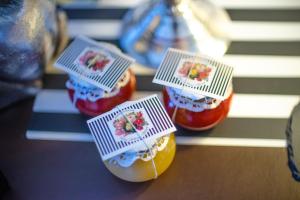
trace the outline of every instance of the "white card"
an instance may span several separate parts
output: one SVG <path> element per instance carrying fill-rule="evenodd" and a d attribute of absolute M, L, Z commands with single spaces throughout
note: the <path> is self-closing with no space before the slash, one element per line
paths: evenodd
<path fill-rule="evenodd" d="M 74 39 L 74 40 L 65 50 L 60 56 L 55 63 L 54 66 L 67 72 L 100 88 L 106 91 L 110 92 L 115 86 L 124 73 L 135 60 L 113 49 L 109 48 L 109 46 L 100 44 L 86 37 L 81 36 Z"/>
<path fill-rule="evenodd" d="M 195 93 L 206 96 L 223 100 L 225 98 L 226 92 L 231 83 L 233 74 L 233 67 L 224 64 L 206 56 L 194 54 L 180 50 L 169 48 L 154 78 L 153 82 L 159 84 L 174 88 L 181 89 L 187 92 Z"/>
<path fill-rule="evenodd" d="M 157 95 L 153 95 L 136 101 L 129 101 L 122 104 L 110 111 L 87 121 L 88 126 L 92 134 L 102 159 L 102 160 L 106 160 L 124 152 L 133 149 L 137 146 L 141 145 L 176 131 L 176 129 L 161 103 Z"/>

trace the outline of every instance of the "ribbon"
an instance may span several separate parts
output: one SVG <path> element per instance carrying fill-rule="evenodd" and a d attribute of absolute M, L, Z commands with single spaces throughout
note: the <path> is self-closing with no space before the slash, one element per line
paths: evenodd
<path fill-rule="evenodd" d="M 155 180 L 158 176 L 157 168 L 155 163 L 154 158 L 153 152 L 152 152 L 150 147 L 149 146 L 145 141 L 142 135 L 148 131 L 148 127 L 143 131 L 137 130 L 133 123 L 132 123 L 124 113 L 119 107 L 120 106 L 116 106 L 116 107 L 118 110 L 122 115 L 129 123 L 133 128 L 136 134 L 139 138 L 144 144 L 145 146 L 148 150 L 151 156 L 151 161 L 154 172 L 154 178 Z"/>

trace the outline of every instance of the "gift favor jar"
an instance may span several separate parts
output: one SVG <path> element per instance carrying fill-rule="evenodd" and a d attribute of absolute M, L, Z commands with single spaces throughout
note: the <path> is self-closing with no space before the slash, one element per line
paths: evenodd
<path fill-rule="evenodd" d="M 136 80 L 134 74 L 129 68 L 123 75 L 117 84 L 111 92 L 107 92 L 102 89 L 95 86 L 81 79 L 74 76 L 70 75 L 66 85 L 70 99 L 75 106 L 81 113 L 91 116 L 95 116 L 101 114 L 110 110 L 116 106 L 124 102 L 129 100 L 135 90 L 136 86 Z"/>
<path fill-rule="evenodd" d="M 104 161 L 105 165 L 111 173 L 120 178 L 127 181 L 134 182 L 141 182 L 157 178 L 160 175 L 169 167 L 173 160 L 175 155 L 176 149 L 175 135 L 172 132 L 171 134 L 161 137 L 147 144 L 147 146 L 141 144 L 133 149 L 120 154 L 108 160 Z"/>
<path fill-rule="evenodd" d="M 162 92 L 164 104 L 168 114 L 172 119 L 174 123 L 184 128 L 197 131 L 207 130 L 215 126 L 219 123 L 224 119 L 225 119 L 229 111 L 231 102 L 233 95 L 233 90 L 231 85 L 227 90 L 225 97 L 225 100 L 221 100 L 186 92 L 183 90 L 176 89 L 171 87 L 165 87 Z"/>

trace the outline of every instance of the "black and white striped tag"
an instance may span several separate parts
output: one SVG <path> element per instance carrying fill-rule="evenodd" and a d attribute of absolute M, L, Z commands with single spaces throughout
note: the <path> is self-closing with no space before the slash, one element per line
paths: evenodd
<path fill-rule="evenodd" d="M 126 151 L 133 149 L 139 145 L 147 143 L 177 130 L 176 129 L 163 107 L 157 95 L 152 95 L 136 101 L 129 101 L 122 104 L 110 111 L 87 121 L 88 126 L 91 132 L 103 161 Z"/>
<path fill-rule="evenodd" d="M 70 44 L 60 56 L 57 60 L 54 66 L 65 71 L 98 87 L 106 91 L 110 92 L 115 86 L 121 77 L 124 73 L 135 60 L 104 45 L 102 45 L 86 37 L 79 36 Z"/>
<path fill-rule="evenodd" d="M 198 55 L 180 50 L 169 48 L 154 78 L 153 82 L 159 84 L 184 90 L 188 92 L 197 93 L 206 96 L 219 99 L 224 99 L 225 97 L 228 86 L 231 84 L 233 73 L 233 67 L 224 64 L 211 58 L 202 55 Z"/>

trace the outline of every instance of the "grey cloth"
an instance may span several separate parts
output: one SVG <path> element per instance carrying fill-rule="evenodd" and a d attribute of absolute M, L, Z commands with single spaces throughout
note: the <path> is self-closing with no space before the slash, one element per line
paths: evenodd
<path fill-rule="evenodd" d="M 0 3 L 0 109 L 14 102 L 36 94 L 41 86 L 40 81 L 39 81 L 44 71 L 45 67 L 55 53 L 62 33 L 59 18 L 54 4 L 47 0 L 1 0 Z"/>

